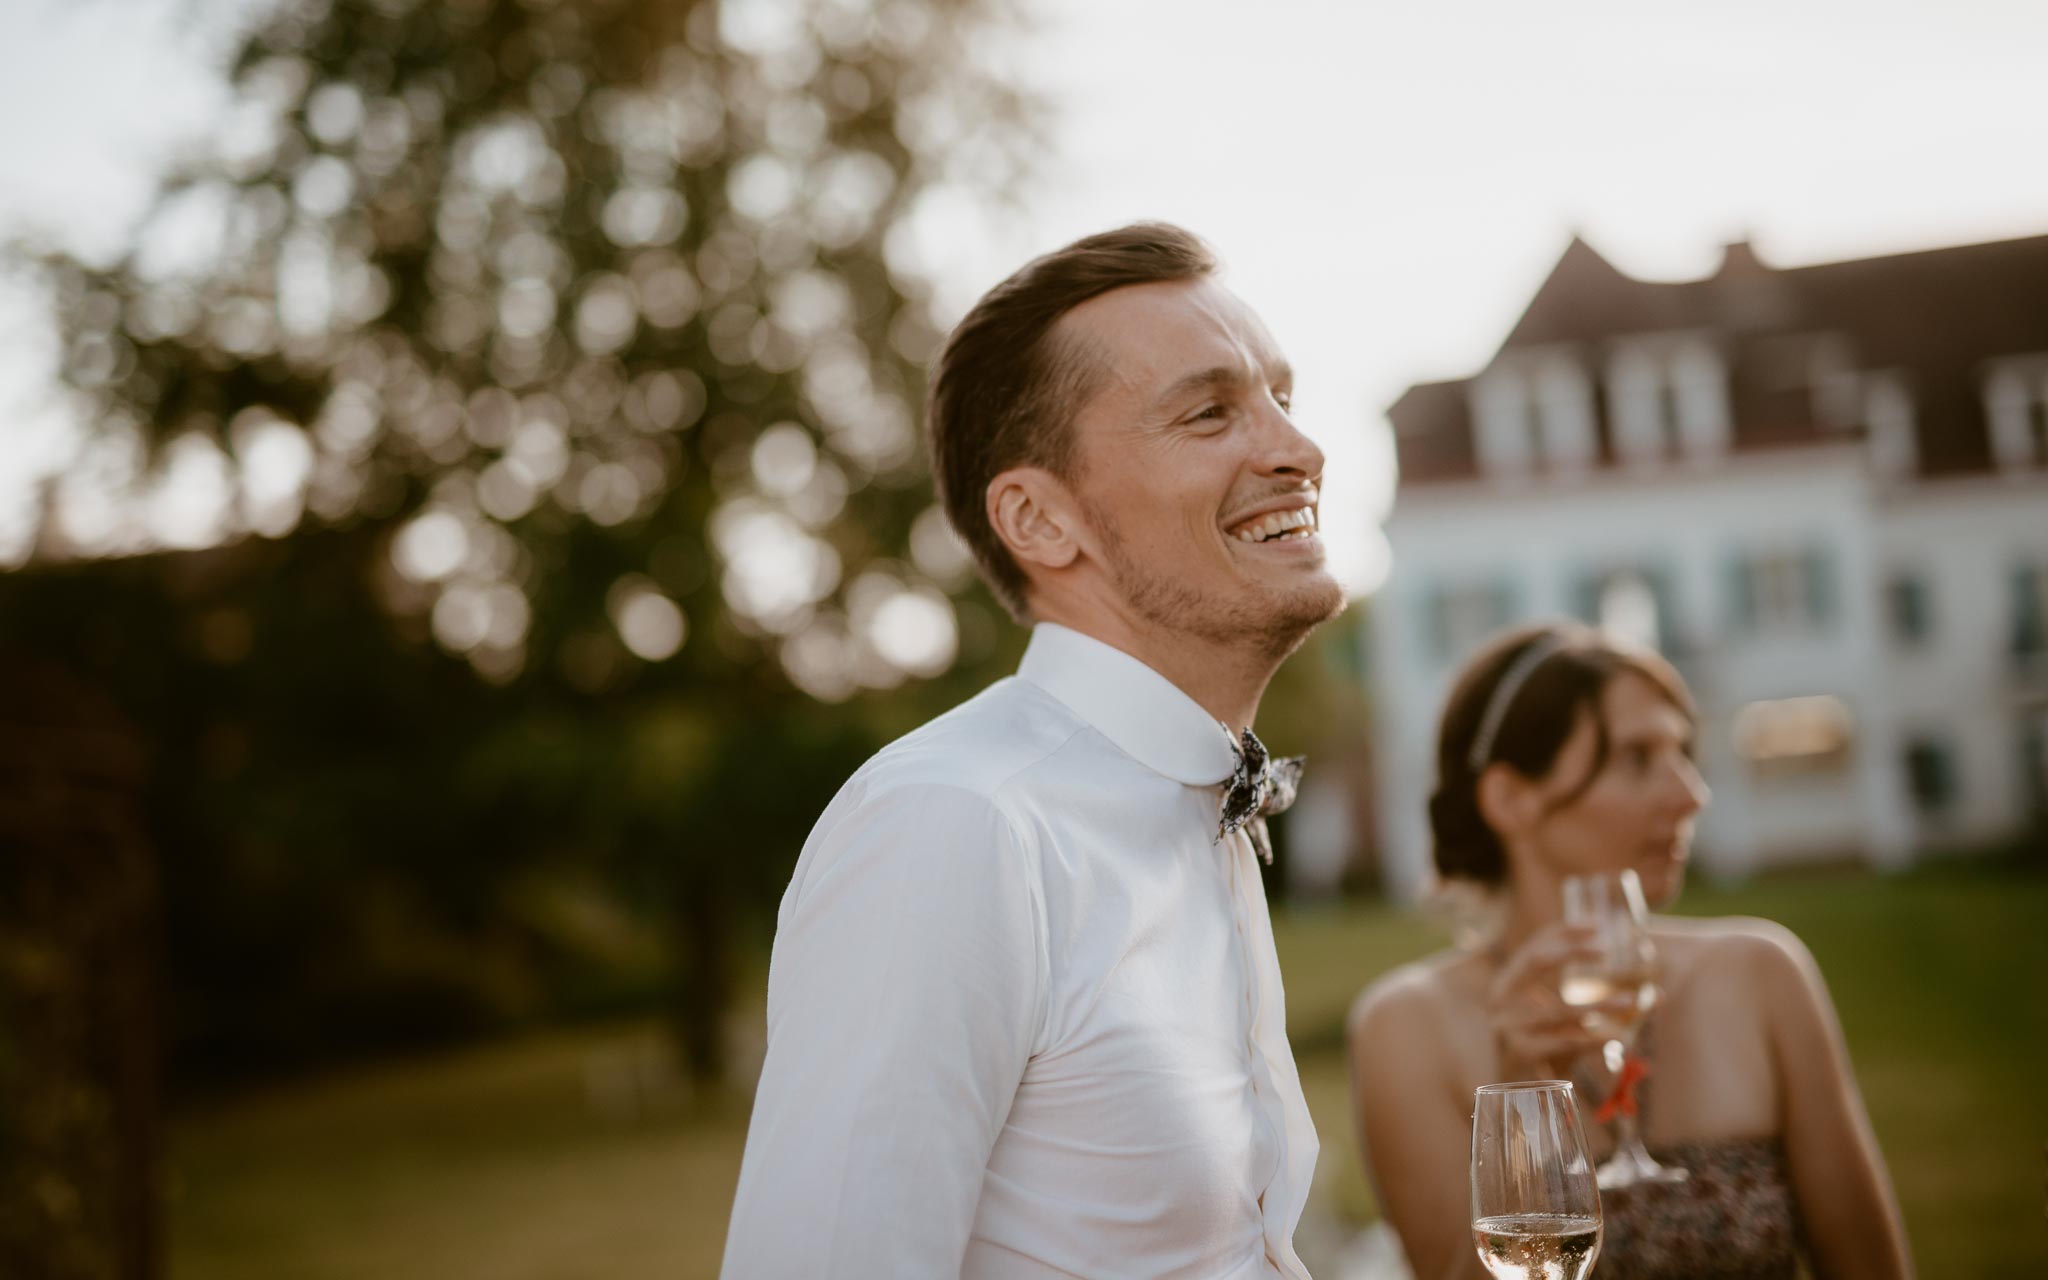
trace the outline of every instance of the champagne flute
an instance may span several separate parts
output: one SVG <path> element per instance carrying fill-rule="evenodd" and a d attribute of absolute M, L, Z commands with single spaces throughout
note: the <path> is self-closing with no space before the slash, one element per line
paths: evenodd
<path fill-rule="evenodd" d="M 1598 1255 L 1602 1234 L 1601 1204 L 1585 1145 L 1573 1086 L 1564 1080 L 1482 1085 L 1475 1094 L 1471 1165 L 1473 1233 L 1481 1263 L 1496 1280 L 1584 1280 Z"/>
<path fill-rule="evenodd" d="M 1585 1009 L 1584 1023 L 1589 1031 L 1604 1038 L 1603 1060 L 1616 1079 L 1615 1092 L 1602 1107 L 1601 1120 L 1611 1117 L 1615 1126 L 1616 1150 L 1597 1172 L 1601 1189 L 1616 1189 L 1646 1182 L 1683 1183 L 1689 1176 L 1686 1170 L 1656 1163 L 1640 1140 L 1635 1089 L 1646 1069 L 1632 1052 L 1642 1021 L 1659 999 L 1655 950 L 1648 931 L 1648 909 L 1637 874 L 1631 869 L 1617 872 L 1570 877 L 1563 882 L 1564 917 L 1567 923 L 1591 927 L 1596 955 L 1566 963 L 1560 975 L 1560 996 L 1566 1004 Z"/>

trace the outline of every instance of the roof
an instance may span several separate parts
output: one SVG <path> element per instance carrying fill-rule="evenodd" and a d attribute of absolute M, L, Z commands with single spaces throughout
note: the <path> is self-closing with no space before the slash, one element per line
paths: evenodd
<path fill-rule="evenodd" d="M 1748 451 L 1858 437 L 1860 422 L 1832 422 L 1810 377 L 1817 355 L 1840 361 L 1846 371 L 1899 377 L 1915 405 L 1919 472 L 1929 476 L 1989 470 L 1994 463 L 1981 391 L 1983 367 L 1996 357 L 2048 352 L 2048 235 L 1785 269 L 1769 267 L 1746 242 L 1729 246 L 1714 275 L 1694 281 L 1654 282 L 1627 276 L 1576 235 L 1501 346 L 1500 356 L 1531 348 L 1578 350 L 1590 371 L 1598 372 L 1613 345 L 1644 334 L 1711 333 L 1729 369 L 1734 449 Z M 1390 409 L 1404 484 L 1474 477 L 1479 472 L 1467 394 L 1471 379 L 1411 386 Z M 1611 462 L 1613 453 L 1601 412 L 1600 459 Z"/>

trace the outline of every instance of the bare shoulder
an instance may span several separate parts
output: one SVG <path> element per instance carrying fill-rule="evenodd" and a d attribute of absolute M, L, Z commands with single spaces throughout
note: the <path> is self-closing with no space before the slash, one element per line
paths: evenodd
<path fill-rule="evenodd" d="M 1725 916 L 1704 918 L 1658 917 L 1654 930 L 1660 943 L 1668 946 L 1674 944 L 1719 964 L 1738 962 L 1750 965 L 1805 968 L 1813 963 L 1809 950 L 1794 931 L 1773 920 L 1743 916 Z"/>
<path fill-rule="evenodd" d="M 1702 989 L 1733 987 L 1765 1009 L 1797 1012 L 1803 1017 L 1829 1003 L 1825 983 L 1811 952 L 1794 931 L 1777 922 L 1756 917 L 1728 916 L 1708 918 L 1660 918 L 1656 927 L 1660 946 L 1688 983 L 1702 980 Z"/>
<path fill-rule="evenodd" d="M 1447 1012 L 1464 998 L 1464 968 L 1469 967 L 1470 955 L 1454 950 L 1446 950 L 1395 968 L 1375 979 L 1354 999 L 1347 1017 L 1347 1034 L 1354 1046 L 1375 1044 L 1389 1038 L 1412 1043 L 1416 1037 L 1433 1042 Z"/>

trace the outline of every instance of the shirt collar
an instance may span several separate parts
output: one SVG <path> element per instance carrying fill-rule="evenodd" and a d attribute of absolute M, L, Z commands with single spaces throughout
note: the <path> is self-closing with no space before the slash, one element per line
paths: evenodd
<path fill-rule="evenodd" d="M 1184 785 L 1211 786 L 1230 779 L 1236 761 L 1229 732 L 1180 688 L 1138 659 L 1099 640 L 1055 623 L 1037 623 L 1017 674 L 1054 697 L 1139 763 Z"/>

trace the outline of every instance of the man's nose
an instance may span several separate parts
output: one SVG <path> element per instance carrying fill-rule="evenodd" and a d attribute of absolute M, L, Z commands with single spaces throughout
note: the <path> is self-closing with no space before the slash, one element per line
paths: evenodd
<path fill-rule="evenodd" d="M 1294 424 L 1288 412 L 1276 402 L 1270 401 L 1261 410 L 1262 429 L 1259 440 L 1261 470 L 1274 475 L 1314 479 L 1322 475 L 1326 458 L 1319 447 Z"/>

